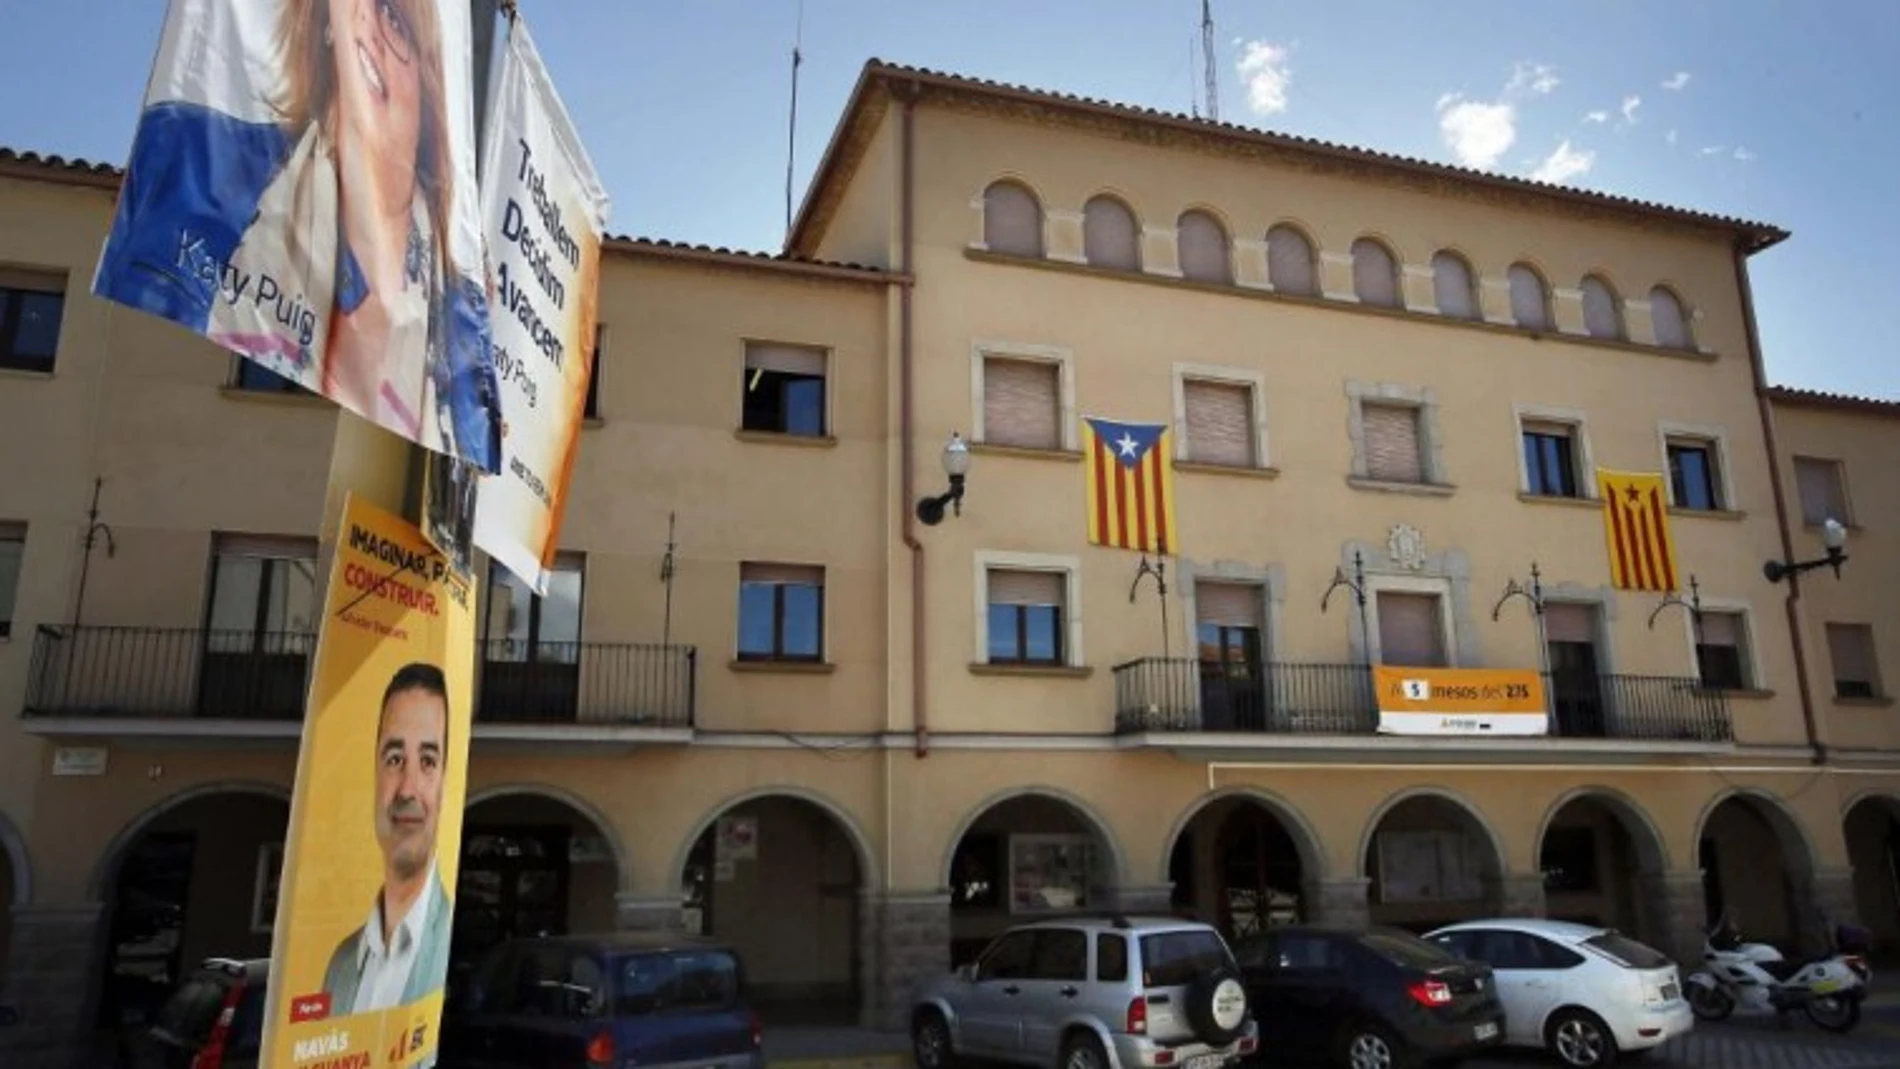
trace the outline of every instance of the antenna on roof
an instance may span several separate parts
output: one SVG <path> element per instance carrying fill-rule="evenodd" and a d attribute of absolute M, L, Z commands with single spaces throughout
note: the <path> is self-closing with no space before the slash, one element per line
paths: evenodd
<path fill-rule="evenodd" d="M 793 220 L 793 187 L 795 162 L 798 77 L 802 59 L 802 31 L 804 0 L 798 0 L 794 45 L 791 54 L 791 77 L 790 110 L 788 126 L 788 154 L 785 183 L 785 240 L 789 243 Z"/>
<path fill-rule="evenodd" d="M 1193 80 L 1192 70 L 1197 56 L 1197 47 L 1194 38 L 1190 37 L 1189 46 L 1188 71 L 1190 82 L 1190 113 L 1193 118 L 1197 119 L 1201 118 L 1199 95 L 1192 86 Z"/>
<path fill-rule="evenodd" d="M 1205 117 L 1211 121 L 1219 121 L 1217 64 L 1214 49 L 1214 25 L 1211 12 L 1211 0 L 1202 0 L 1201 48 L 1204 64 Z"/>

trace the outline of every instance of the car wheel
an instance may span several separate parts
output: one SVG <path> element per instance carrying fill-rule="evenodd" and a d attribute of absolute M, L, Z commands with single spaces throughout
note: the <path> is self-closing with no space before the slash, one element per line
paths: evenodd
<path fill-rule="evenodd" d="M 957 1061 L 946 1021 L 940 1013 L 934 1010 L 927 1010 L 917 1015 L 912 1031 L 914 1060 L 919 1069 L 953 1069 Z"/>
<path fill-rule="evenodd" d="M 1338 1061 L 1346 1069 L 1411 1069 L 1415 1061 L 1404 1046 L 1384 1029 L 1372 1024 L 1354 1024 L 1347 1029 L 1342 1038 Z"/>
<path fill-rule="evenodd" d="M 1066 1040 L 1062 1052 L 1061 1069 L 1107 1069 L 1108 1064 L 1106 1054 L 1097 1038 L 1089 1034 L 1077 1034 Z"/>
<path fill-rule="evenodd" d="M 1562 1064 L 1573 1069 L 1605 1069 L 1615 1063 L 1619 1053 L 1615 1039 L 1601 1019 L 1586 1011 L 1570 1009 L 1561 1011 L 1552 1018 L 1546 1029 L 1546 1044 L 1550 1054 Z"/>

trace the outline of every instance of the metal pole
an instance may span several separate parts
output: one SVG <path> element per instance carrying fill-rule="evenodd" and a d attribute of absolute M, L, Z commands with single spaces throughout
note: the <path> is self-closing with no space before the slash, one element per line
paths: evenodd
<path fill-rule="evenodd" d="M 1157 595 L 1160 602 L 1161 623 L 1163 634 L 1163 661 L 1170 659 L 1170 631 L 1165 574 L 1165 558 L 1158 559 L 1156 567 Z"/>
<path fill-rule="evenodd" d="M 1355 573 L 1353 590 L 1355 594 L 1361 631 L 1362 647 L 1362 658 L 1366 664 L 1370 665 L 1370 639 L 1366 596 L 1363 572 L 1363 556 L 1362 551 L 1355 549 L 1354 554 Z"/>
<path fill-rule="evenodd" d="M 670 624 L 675 566 L 674 556 L 675 546 L 675 513 L 669 512 L 668 538 L 661 568 L 661 578 L 665 586 L 662 647 L 670 646 Z"/>

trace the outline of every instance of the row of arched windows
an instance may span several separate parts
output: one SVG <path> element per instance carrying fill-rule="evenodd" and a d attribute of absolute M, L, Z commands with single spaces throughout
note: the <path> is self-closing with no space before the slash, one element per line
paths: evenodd
<path fill-rule="evenodd" d="M 984 244 L 992 252 L 1039 259 L 1044 257 L 1044 212 L 1038 197 L 1020 182 L 1004 179 L 990 184 L 982 196 Z M 1111 194 L 1099 194 L 1086 201 L 1082 215 L 1083 257 L 1091 266 L 1130 272 L 1143 271 L 1142 229 L 1129 205 Z M 1175 226 L 1178 266 L 1181 276 L 1192 281 L 1234 285 L 1233 242 L 1224 225 L 1208 210 L 1189 209 L 1180 215 Z M 1274 292 L 1310 297 L 1323 297 L 1318 253 L 1312 240 L 1296 226 L 1284 223 L 1271 227 L 1265 235 L 1267 279 Z M 1361 305 L 1405 309 L 1400 263 L 1388 246 L 1374 237 L 1360 237 L 1350 247 L 1354 297 Z M 1442 250 L 1432 256 L 1431 271 L 1438 315 L 1480 322 L 1484 318 L 1476 275 L 1468 261 L 1456 251 Z M 1547 333 L 1556 329 L 1550 284 L 1534 266 L 1518 261 L 1506 273 L 1512 322 L 1524 329 Z M 1581 279 L 1580 290 L 1585 333 L 1594 338 L 1629 341 L 1623 302 L 1609 281 L 1594 273 Z M 1655 344 L 1665 348 L 1694 349 L 1682 299 L 1667 286 L 1657 285 L 1648 294 Z"/>

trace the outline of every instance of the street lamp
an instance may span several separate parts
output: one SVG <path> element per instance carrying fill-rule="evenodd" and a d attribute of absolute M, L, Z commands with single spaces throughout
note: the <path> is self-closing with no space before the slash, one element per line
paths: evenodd
<path fill-rule="evenodd" d="M 1846 529 L 1840 522 L 1830 517 L 1825 520 L 1822 526 L 1822 540 L 1826 553 L 1824 557 L 1803 561 L 1786 562 L 1771 560 L 1765 563 L 1763 571 L 1769 582 L 1776 582 L 1807 571 L 1824 566 L 1830 566 L 1838 579 L 1842 565 L 1848 558 L 1844 551 Z"/>
<path fill-rule="evenodd" d="M 943 520 L 946 506 L 954 506 L 956 515 L 960 516 L 966 475 L 970 460 L 968 447 L 958 432 L 954 432 L 942 452 L 942 465 L 949 482 L 949 489 L 941 495 L 923 497 L 916 503 L 916 515 L 921 522 L 929 526 L 935 526 Z"/>

